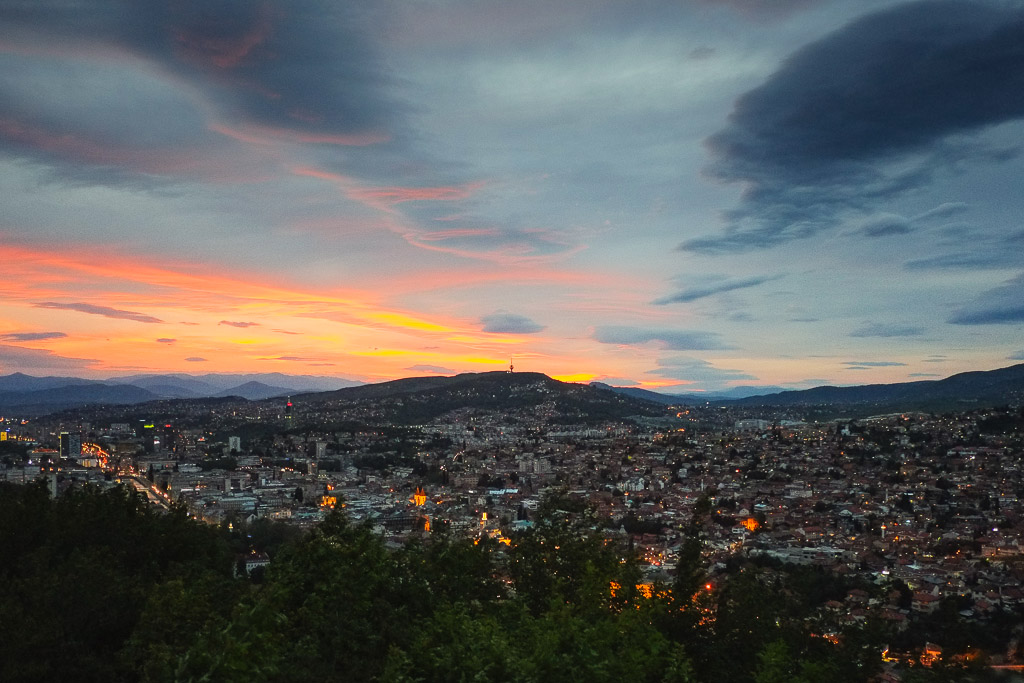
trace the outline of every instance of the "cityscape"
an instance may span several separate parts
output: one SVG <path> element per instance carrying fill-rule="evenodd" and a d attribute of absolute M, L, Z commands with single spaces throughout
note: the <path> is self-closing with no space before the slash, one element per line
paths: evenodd
<path fill-rule="evenodd" d="M 31 419 L 5 419 L 0 480 L 23 486 L 42 481 L 52 497 L 78 487 L 134 490 L 158 515 L 177 514 L 226 531 L 270 523 L 305 534 L 339 512 L 393 548 L 438 537 L 490 544 L 494 577 L 514 593 L 514 550 L 542 519 L 545 504 L 558 497 L 587 512 L 585 533 L 635 558 L 637 590 L 648 596 L 675 584 L 695 541 L 712 621 L 717 594 L 745 564 L 780 570 L 811 570 L 832 577 L 841 588 L 821 596 L 800 626 L 838 643 L 870 625 L 891 639 L 876 651 L 872 681 L 904 680 L 900 674 L 941 667 L 943 678 L 973 662 L 1001 674 L 1024 669 L 1019 643 L 1024 631 L 1024 534 L 1021 383 L 1013 403 L 938 413 L 913 411 L 822 421 L 805 419 L 823 406 L 779 406 L 767 395 L 760 405 L 654 403 L 595 385 L 567 384 L 536 373 L 504 372 L 457 376 L 442 382 L 429 378 L 252 401 L 240 397 L 168 400 L 134 405 L 89 405 Z M 270 571 L 279 548 L 250 536 L 247 551 L 234 556 L 239 577 Z"/>
<path fill-rule="evenodd" d="M 137 683 L 474 682 L 985 683 L 1024 679 L 1024 0 L 362 0 L 0 0 L 0 681 Z"/>

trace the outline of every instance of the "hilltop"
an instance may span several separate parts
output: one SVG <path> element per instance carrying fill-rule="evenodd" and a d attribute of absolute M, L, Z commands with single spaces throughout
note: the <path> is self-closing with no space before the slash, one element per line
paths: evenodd
<path fill-rule="evenodd" d="M 551 422 L 594 422 L 639 416 L 656 417 L 664 414 L 663 405 L 582 384 L 562 382 L 541 373 L 486 372 L 482 373 L 465 373 L 449 377 L 417 377 L 331 391 L 306 394 L 294 397 L 296 403 L 339 407 L 373 404 L 379 415 L 398 423 L 406 423 L 427 421 L 453 411 L 470 410 L 485 412 L 513 411 L 524 409 L 539 411 Z"/>

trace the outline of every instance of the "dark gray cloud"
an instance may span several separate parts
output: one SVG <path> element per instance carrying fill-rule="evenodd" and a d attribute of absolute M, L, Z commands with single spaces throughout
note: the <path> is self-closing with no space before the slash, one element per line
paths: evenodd
<path fill-rule="evenodd" d="M 94 360 L 60 356 L 49 350 L 7 345 L 0 344 L 0 368 L 12 371 L 24 371 L 86 369 L 98 361 Z"/>
<path fill-rule="evenodd" d="M 178 340 L 174 338 L 159 338 L 154 341 L 159 342 L 157 343 L 172 344 L 174 343 Z"/>
<path fill-rule="evenodd" d="M 1011 354 L 1006 358 L 1009 360 L 1020 360 L 1024 361 L 1024 349 Z"/>
<path fill-rule="evenodd" d="M 184 359 L 184 360 L 188 362 L 207 362 L 207 358 L 197 357 L 188 357 Z"/>
<path fill-rule="evenodd" d="M 533 334 L 542 331 L 545 327 L 524 316 L 500 311 L 481 317 L 480 322 L 482 326 L 482 331 L 490 333 L 527 334 Z"/>
<path fill-rule="evenodd" d="M 902 362 L 884 361 L 847 361 L 842 364 L 849 366 L 883 367 L 887 367 L 906 366 L 907 364 Z"/>
<path fill-rule="evenodd" d="M 162 175 L 231 174 L 230 164 L 218 163 L 209 151 L 229 149 L 238 140 L 270 136 L 290 141 L 362 145 L 389 139 L 406 107 L 388 94 L 390 79 L 366 28 L 377 20 L 373 5 L 315 0 L 299 3 L 282 0 L 184 0 L 172 3 L 98 0 L 86 4 L 51 0 L 28 3 L 11 0 L 0 2 L 0 41 L 14 48 L 0 60 L 0 149 L 52 164 L 54 173 L 72 181 L 127 184 L 152 183 Z"/>
<path fill-rule="evenodd" d="M 740 97 L 726 127 L 706 142 L 715 159 L 708 171 L 715 179 L 745 184 L 741 206 L 726 214 L 725 234 L 685 241 L 680 248 L 701 253 L 718 253 L 773 246 L 838 225 L 844 213 L 926 184 L 936 167 L 983 152 L 955 137 L 1024 116 L 1024 11 L 1015 4 L 964 0 L 928 0 L 894 6 L 864 17 L 792 54 L 764 84 Z M 1005 159 L 1014 152 L 1000 149 L 988 156 Z"/>
<path fill-rule="evenodd" d="M 305 362 L 313 362 L 322 360 L 321 358 L 303 357 L 299 356 L 285 355 L 284 356 L 270 357 L 261 357 L 257 360 L 270 361 L 282 361 Z"/>
<path fill-rule="evenodd" d="M 908 377 L 918 378 L 941 377 L 941 375 L 936 373 L 923 373 L 917 372 L 919 373 L 909 373 Z"/>
<path fill-rule="evenodd" d="M 279 333 L 290 335 L 301 335 L 304 333 L 299 332 L 291 331 L 283 329 L 276 329 L 276 328 L 272 331 Z"/>
<path fill-rule="evenodd" d="M 34 305 L 38 308 L 68 310 L 103 316 L 110 318 L 131 320 L 144 323 L 164 323 L 161 319 L 151 316 L 135 312 L 78 302 L 74 303 L 42 302 Z"/>
<path fill-rule="evenodd" d="M 417 372 L 425 372 L 444 375 L 452 375 L 457 374 L 457 371 L 440 366 L 423 364 L 418 364 L 406 368 L 406 370 Z"/>
<path fill-rule="evenodd" d="M 12 333 L 0 334 L 0 341 L 11 341 L 15 342 L 36 341 L 68 337 L 66 333 L 58 332 L 33 332 L 31 333 Z"/>
<path fill-rule="evenodd" d="M 72 45 L 113 44 L 145 56 L 209 88 L 216 88 L 221 108 L 241 121 L 322 134 L 377 132 L 396 109 L 396 103 L 384 99 L 381 89 L 385 69 L 364 31 L 373 11 L 361 5 L 320 0 L 296 3 L 279 0 L 183 0 L 175 3 L 98 0 L 86 4 L 44 0 L 31 3 L 11 1 L 0 4 L 0 15 L 8 35 L 30 36 L 36 33 L 66 37 Z"/>
<path fill-rule="evenodd" d="M 895 324 L 869 323 L 850 332 L 848 336 L 861 338 L 878 337 L 884 338 L 920 336 L 924 331 L 922 327 Z"/>
<path fill-rule="evenodd" d="M 719 334 L 711 332 L 674 330 L 670 329 L 621 326 L 600 326 L 595 329 L 592 338 L 600 343 L 622 345 L 640 345 L 652 342 L 659 342 L 665 349 L 680 350 L 720 350 L 733 348 L 722 341 Z"/>
<path fill-rule="evenodd" d="M 238 321 L 234 321 L 220 320 L 218 325 L 232 326 L 238 328 L 246 328 L 255 326 L 259 326 L 259 323 L 253 322 Z"/>
<path fill-rule="evenodd" d="M 652 303 L 660 305 L 675 303 L 686 303 L 712 296 L 716 294 L 754 287 L 780 278 L 782 276 L 757 276 L 748 278 L 727 280 L 708 284 L 690 287 L 679 292 L 656 300 Z"/>
<path fill-rule="evenodd" d="M 947 322 L 960 325 L 1013 324 L 1024 323 L 1024 273 L 1009 281 L 1004 285 L 985 292 L 974 301 L 956 311 Z"/>

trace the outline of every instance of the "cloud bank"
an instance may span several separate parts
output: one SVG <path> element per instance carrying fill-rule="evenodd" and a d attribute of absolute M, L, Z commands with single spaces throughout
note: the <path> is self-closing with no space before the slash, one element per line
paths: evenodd
<path fill-rule="evenodd" d="M 681 245 L 682 250 L 711 254 L 775 246 L 837 226 L 846 212 L 866 209 L 869 204 L 926 184 L 934 171 L 967 156 L 987 154 L 997 159 L 1013 155 L 1013 150 L 980 150 L 960 137 L 1024 116 L 1024 9 L 1014 5 L 956 0 L 929 0 L 898 5 L 866 16 L 793 53 L 767 81 L 739 98 L 725 128 L 706 141 L 714 159 L 707 174 L 722 181 L 744 184 L 741 205 L 725 214 L 724 234 L 688 240 Z M 897 225 L 875 227 L 875 238 L 901 230 Z"/>

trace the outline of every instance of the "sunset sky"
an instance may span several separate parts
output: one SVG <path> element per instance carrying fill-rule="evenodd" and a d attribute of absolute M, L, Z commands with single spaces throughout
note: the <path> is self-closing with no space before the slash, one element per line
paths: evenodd
<path fill-rule="evenodd" d="M 346 2 L 335 0 L 0 0 L 0 373 L 105 377 L 150 372 L 285 372 L 377 381 L 407 376 L 504 369 L 513 358 L 517 370 L 666 391 L 717 391 L 742 384 L 786 387 L 904 381 L 1007 366 L 1024 358 L 1024 3 L 1013 0 L 894 2 L 887 0 L 406 0 Z"/>

